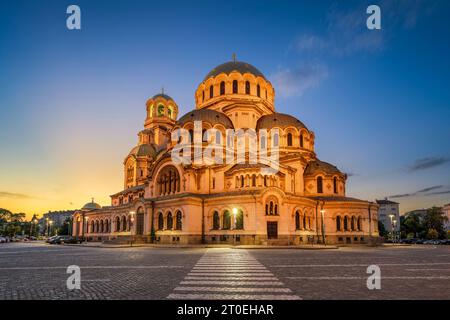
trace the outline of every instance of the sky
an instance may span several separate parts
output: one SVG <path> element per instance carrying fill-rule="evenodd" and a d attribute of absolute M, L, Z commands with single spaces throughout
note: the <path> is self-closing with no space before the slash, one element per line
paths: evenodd
<path fill-rule="evenodd" d="M 348 175 L 347 196 L 370 200 L 388 198 L 399 203 L 401 212 L 450 203 L 450 18 L 450 2 L 409 0 L 389 1 L 224 1 L 70 1 L 44 0 L 40 1 L 2 0 L 0 4 L 0 207 L 30 215 L 49 211 L 80 208 L 93 197 L 100 205 L 110 205 L 109 196 L 123 189 L 123 159 L 137 142 L 137 132 L 143 128 L 146 100 L 163 88 L 179 105 L 181 115 L 194 108 L 194 91 L 208 72 L 216 66 L 231 59 L 232 55 L 257 67 L 274 84 L 276 110 L 296 117 L 315 133 L 316 153 L 320 159 L 334 164 Z M 366 26 L 368 4 L 378 4 L 381 10 L 381 30 L 369 30 Z M 77 4 L 81 10 L 81 30 L 67 30 L 67 6 Z"/>

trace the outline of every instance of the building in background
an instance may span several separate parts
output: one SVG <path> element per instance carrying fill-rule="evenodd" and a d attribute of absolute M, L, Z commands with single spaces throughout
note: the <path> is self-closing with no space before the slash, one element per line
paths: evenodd
<path fill-rule="evenodd" d="M 376 202 L 379 206 L 378 215 L 379 213 L 378 220 L 382 222 L 386 231 L 391 232 L 393 231 L 398 232 L 400 231 L 400 218 L 399 203 L 389 200 L 386 198 L 383 200 L 376 200 Z"/>
<path fill-rule="evenodd" d="M 442 209 L 443 211 L 446 215 L 448 219 L 446 223 L 445 224 L 445 228 L 446 230 L 450 230 L 450 203 L 445 205 L 444 205 Z"/>
<path fill-rule="evenodd" d="M 40 218 L 38 223 L 39 225 L 39 229 L 42 234 L 48 234 L 48 230 L 50 227 L 53 228 L 60 228 L 68 218 L 72 218 L 72 216 L 75 212 L 75 210 L 65 210 L 61 211 L 50 211 L 44 214 L 43 214 L 42 218 Z"/>

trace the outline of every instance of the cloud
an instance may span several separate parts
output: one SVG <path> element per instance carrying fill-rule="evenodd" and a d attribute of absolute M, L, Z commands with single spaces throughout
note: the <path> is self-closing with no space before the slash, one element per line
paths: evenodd
<path fill-rule="evenodd" d="M 448 186 L 438 185 L 434 186 L 430 187 L 424 188 L 413 193 L 398 194 L 394 195 L 388 196 L 388 198 L 402 198 L 416 196 L 429 196 L 434 195 L 449 194 L 450 190 L 445 190 L 430 192 L 429 191 L 442 189 L 444 188 L 448 189 Z"/>
<path fill-rule="evenodd" d="M 309 64 L 304 64 L 294 68 L 289 68 L 283 69 L 277 72 L 271 77 L 279 94 L 286 97 L 295 96 L 300 96 L 307 90 L 318 86 L 321 81 L 328 77 L 328 69 L 323 65 L 315 63 L 311 63 Z"/>
<path fill-rule="evenodd" d="M 416 192 L 417 193 L 423 193 L 434 190 L 439 189 L 443 187 L 442 185 L 437 185 L 439 186 L 434 186 L 422 189 Z"/>
<path fill-rule="evenodd" d="M 369 30 L 365 24 L 369 15 L 366 13 L 367 5 L 353 6 L 351 10 L 339 8 L 338 4 L 333 5 L 328 12 L 326 19 L 326 28 L 323 32 L 315 34 L 303 34 L 296 38 L 291 46 L 301 53 L 311 53 L 316 54 L 320 52 L 337 56 L 348 56 L 359 53 L 372 53 L 382 51 L 388 43 L 395 35 L 397 29 L 411 29 L 415 27 L 418 22 L 420 16 L 432 14 L 435 5 L 423 0 L 400 0 L 396 1 L 387 0 L 378 2 L 381 11 L 381 30 Z"/>
<path fill-rule="evenodd" d="M 415 163 L 408 168 L 408 171 L 413 172 L 424 170 L 439 166 L 448 162 L 450 162 L 450 158 L 446 157 L 428 157 L 426 158 L 422 158 L 415 161 Z"/>
<path fill-rule="evenodd" d="M 15 193 L 0 191 L 0 198 L 20 199 L 30 199 L 34 197 L 27 195 L 19 193 Z"/>

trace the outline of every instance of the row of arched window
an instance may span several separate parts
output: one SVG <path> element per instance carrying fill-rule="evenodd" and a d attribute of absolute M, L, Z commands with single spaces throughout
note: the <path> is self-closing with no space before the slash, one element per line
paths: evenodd
<path fill-rule="evenodd" d="M 245 175 L 236 176 L 235 179 L 236 179 L 235 184 L 235 188 L 242 188 L 247 186 L 250 187 L 257 187 L 258 183 L 257 182 L 258 178 L 261 179 L 260 184 L 261 184 L 265 187 L 277 186 L 278 184 L 278 178 L 270 175 L 263 175 L 265 176 L 260 175 L 252 174 L 254 175 L 250 175 L 244 176 Z"/>
<path fill-rule="evenodd" d="M 158 195 L 167 195 L 175 193 L 180 191 L 180 177 L 178 171 L 175 167 L 171 166 L 167 166 L 159 173 L 157 181 L 157 191 Z"/>
<path fill-rule="evenodd" d="M 244 230 L 244 216 L 242 210 L 237 210 L 236 215 L 233 214 L 234 218 L 232 220 L 232 216 L 229 210 L 224 210 L 221 216 L 219 211 L 214 211 L 212 218 L 212 230 L 228 230 L 232 229 L 237 230 Z"/>
<path fill-rule="evenodd" d="M 175 119 L 175 115 L 174 108 L 173 106 L 168 106 L 167 108 L 162 104 L 158 104 L 157 108 L 156 109 L 156 115 L 159 117 L 166 116 L 172 119 Z M 154 105 L 151 105 L 149 108 L 149 116 L 152 117 L 153 117 L 154 113 Z"/>
<path fill-rule="evenodd" d="M 245 82 L 244 92 L 239 92 L 238 80 L 233 80 L 232 85 L 232 92 L 233 94 L 244 93 L 248 95 L 252 94 L 251 93 L 251 85 L 249 81 Z M 225 81 L 221 81 L 219 87 L 219 94 L 224 96 L 226 92 L 225 87 Z M 214 87 L 212 84 L 209 88 L 209 99 L 212 99 L 214 96 Z M 259 84 L 257 84 L 256 89 L 256 95 L 261 98 L 261 88 Z M 202 102 L 206 101 L 205 100 L 205 91 L 202 91 Z M 267 99 L 267 91 L 265 91 L 265 99 Z"/>
<path fill-rule="evenodd" d="M 87 231 L 87 233 L 107 233 L 111 232 L 111 228 L 110 221 L 108 220 L 92 220 L 88 226 L 90 226 L 86 229 Z"/>
<path fill-rule="evenodd" d="M 295 216 L 295 224 L 296 230 L 313 230 L 313 221 L 310 216 L 308 216 L 305 214 L 302 215 L 299 211 L 296 211 Z"/>
<path fill-rule="evenodd" d="M 182 230 L 182 215 L 181 211 L 177 211 L 177 212 L 174 217 L 170 211 L 166 214 L 165 218 L 163 213 L 159 211 L 158 218 L 158 230 Z"/>
<path fill-rule="evenodd" d="M 342 216 L 337 216 L 336 219 L 336 230 L 339 231 L 362 231 L 362 217 L 360 216 L 357 217 L 353 216 L 350 219 L 348 216 L 344 216 L 344 218 L 340 217 Z"/>
<path fill-rule="evenodd" d="M 323 193 L 323 178 L 320 176 L 318 176 L 316 180 L 317 182 L 317 193 Z M 337 177 L 333 177 L 333 193 L 338 193 Z"/>

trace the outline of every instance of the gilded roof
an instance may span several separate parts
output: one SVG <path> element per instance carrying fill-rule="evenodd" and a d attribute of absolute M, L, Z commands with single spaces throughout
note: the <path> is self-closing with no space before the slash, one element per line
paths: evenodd
<path fill-rule="evenodd" d="M 319 171 L 324 172 L 327 174 L 342 174 L 337 167 L 329 163 L 321 161 L 317 159 L 310 161 L 307 165 L 304 172 L 304 176 L 310 175 L 314 175 Z"/>
<path fill-rule="evenodd" d="M 171 100 L 174 101 L 173 98 L 172 98 L 169 96 L 165 94 L 161 93 L 159 94 L 157 94 L 152 97 L 152 99 L 162 98 L 167 100 Z"/>
<path fill-rule="evenodd" d="M 158 151 L 155 145 L 151 144 L 142 144 L 135 147 L 130 151 L 129 155 L 133 155 L 137 157 L 149 156 L 153 158 L 157 155 Z"/>
<path fill-rule="evenodd" d="M 214 125 L 214 124 L 218 123 L 223 125 L 227 129 L 233 129 L 234 127 L 231 120 L 224 114 L 220 112 L 214 110 L 206 109 L 196 109 L 198 110 L 193 110 L 187 113 L 180 118 L 177 123 L 182 126 L 186 123 L 192 121 L 203 121 L 208 122 Z"/>
<path fill-rule="evenodd" d="M 274 114 L 265 115 L 258 119 L 256 127 L 256 130 L 265 129 L 270 129 L 274 127 L 278 127 L 285 128 L 291 126 L 301 129 L 303 128 L 307 129 L 305 125 L 299 120 L 293 116 L 281 113 L 272 113 Z"/>
<path fill-rule="evenodd" d="M 212 77 L 214 77 L 222 73 L 229 74 L 234 71 L 236 71 L 242 74 L 247 73 L 253 74 L 253 75 L 262 77 L 262 78 L 266 79 L 262 72 L 252 65 L 244 62 L 238 61 L 231 61 L 222 64 L 216 67 L 209 72 L 203 80 L 204 81 Z"/>
<path fill-rule="evenodd" d="M 86 203 L 82 208 L 82 210 L 92 210 L 101 209 L 101 206 L 98 204 L 92 201 L 93 202 Z"/>

